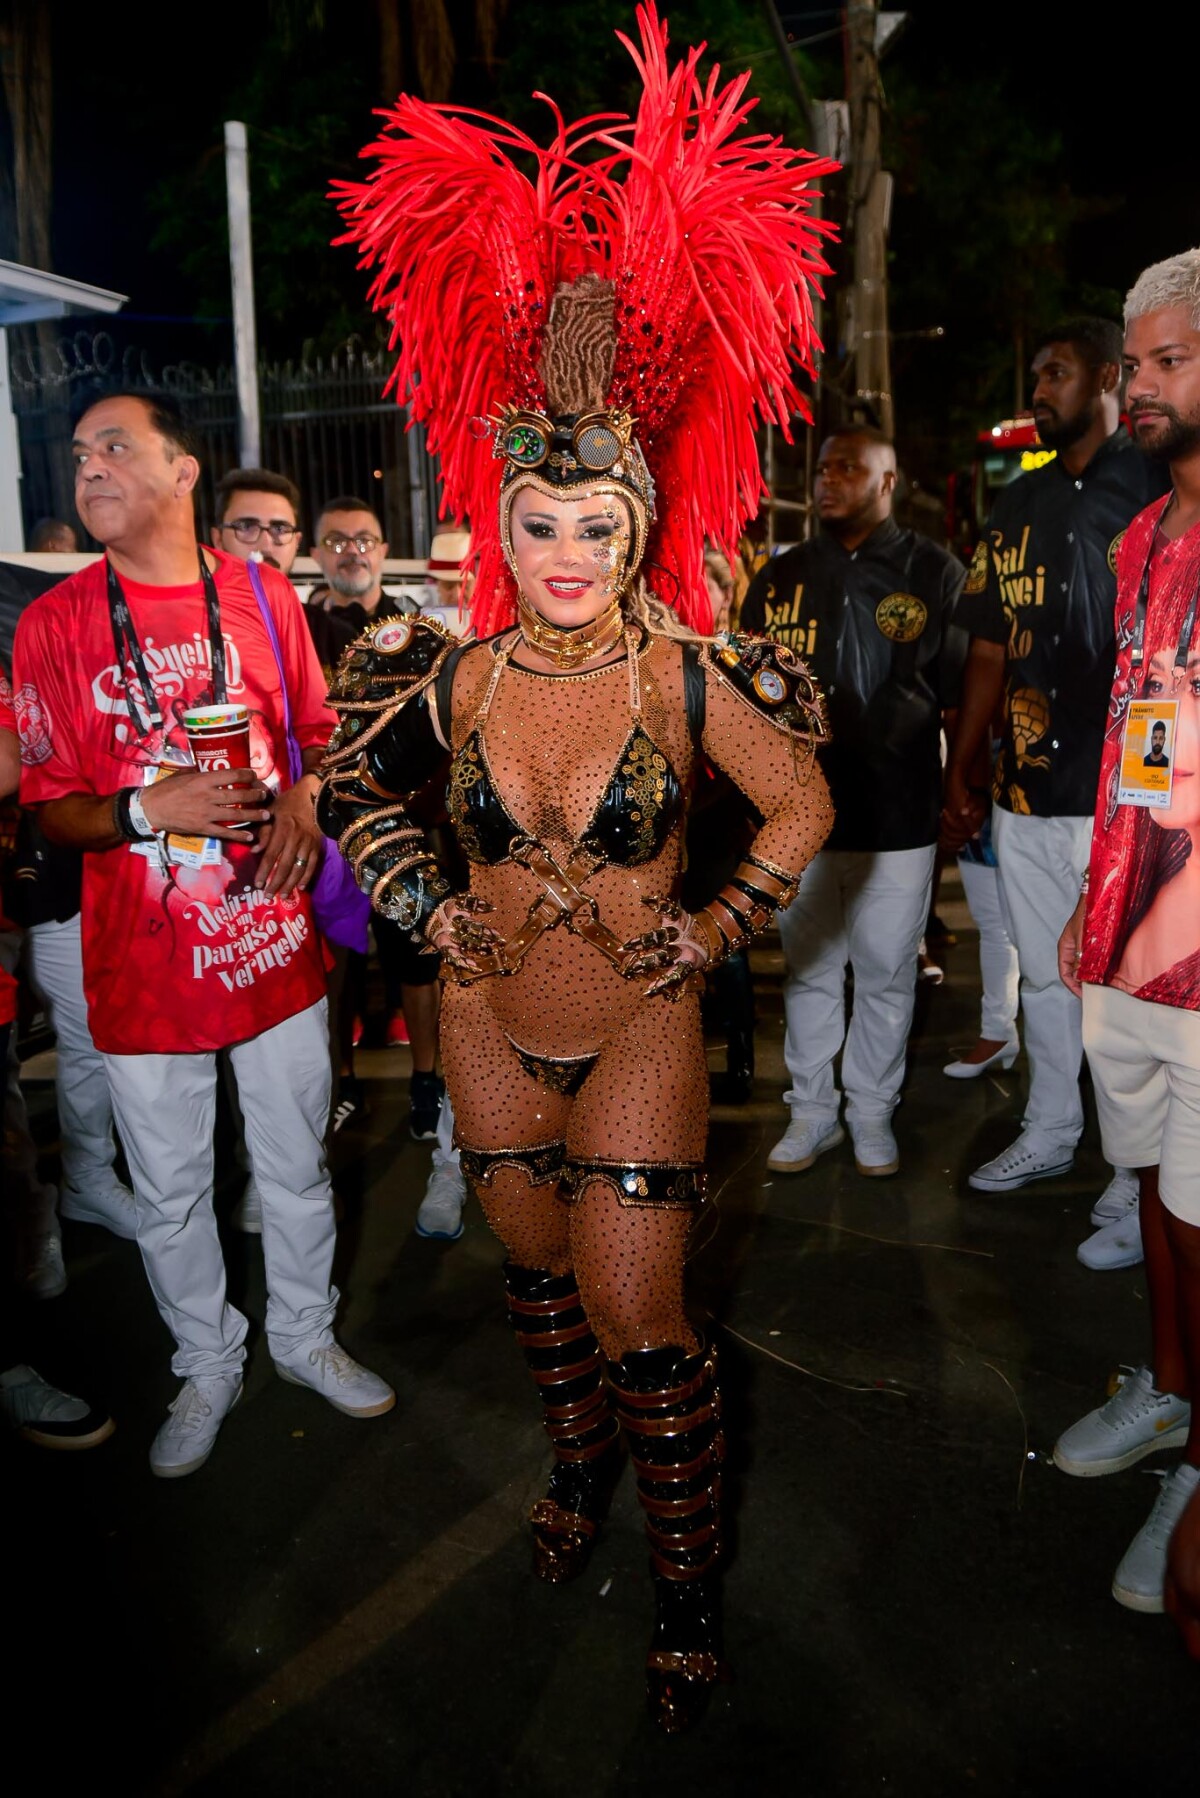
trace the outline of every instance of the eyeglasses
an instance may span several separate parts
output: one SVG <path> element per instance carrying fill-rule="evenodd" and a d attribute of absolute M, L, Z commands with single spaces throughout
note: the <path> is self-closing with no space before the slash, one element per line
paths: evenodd
<path fill-rule="evenodd" d="M 265 533 L 275 545 L 282 546 L 300 533 L 301 526 L 284 520 L 273 520 L 265 522 L 255 518 L 247 517 L 225 522 L 219 528 L 223 531 L 232 531 L 239 542 L 254 543 Z"/>
<path fill-rule="evenodd" d="M 364 532 L 351 537 L 340 534 L 329 534 L 321 539 L 321 546 L 335 554 L 342 554 L 351 544 L 363 555 L 368 554 L 380 545 L 383 539 L 373 534 Z"/>

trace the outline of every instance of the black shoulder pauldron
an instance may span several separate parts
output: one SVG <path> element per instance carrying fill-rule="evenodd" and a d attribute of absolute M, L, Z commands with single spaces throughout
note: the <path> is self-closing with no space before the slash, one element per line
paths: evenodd
<path fill-rule="evenodd" d="M 400 711 L 424 693 L 459 642 L 438 620 L 419 615 L 387 618 L 368 627 L 343 655 L 328 695 L 328 702 L 340 716 L 327 751 L 325 770 L 331 772 L 359 759 L 383 734 L 405 736 L 387 729 L 398 724 Z M 426 776 L 422 776 L 393 791 L 413 791 Z M 397 752 L 380 751 L 384 761 L 395 767 Z"/>
<path fill-rule="evenodd" d="M 712 644 L 702 657 L 712 675 L 777 728 L 794 736 L 802 736 L 813 746 L 830 740 L 823 695 L 805 663 L 787 646 L 769 639 L 735 635 L 724 645 Z"/>

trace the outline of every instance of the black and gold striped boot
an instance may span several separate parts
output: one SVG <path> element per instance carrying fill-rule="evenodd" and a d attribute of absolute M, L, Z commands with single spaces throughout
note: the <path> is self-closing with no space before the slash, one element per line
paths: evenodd
<path fill-rule="evenodd" d="M 533 1571 L 542 1579 L 556 1583 L 576 1578 L 584 1571 L 622 1466 L 619 1432 L 604 1380 L 601 1352 L 584 1313 L 573 1273 L 560 1276 L 506 1262 L 504 1270 L 510 1318 L 543 1402 L 544 1425 L 556 1455 L 546 1497 L 535 1502 L 530 1514 L 534 1545 Z"/>
<path fill-rule="evenodd" d="M 647 1701 L 653 1719 L 668 1734 L 688 1729 L 703 1715 L 714 1683 L 729 1676 L 722 1660 L 718 1563 L 720 1552 L 720 1467 L 724 1454 L 714 1346 L 693 1353 L 673 1346 L 627 1354 L 608 1371 L 637 1476 L 638 1497 L 645 1512 L 656 1604 L 656 1620 L 647 1661 Z"/>

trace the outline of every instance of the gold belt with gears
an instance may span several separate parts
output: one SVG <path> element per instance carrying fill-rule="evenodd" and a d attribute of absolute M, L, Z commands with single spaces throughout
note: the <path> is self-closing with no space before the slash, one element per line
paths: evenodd
<path fill-rule="evenodd" d="M 620 939 L 599 920 L 595 899 L 581 890 L 581 884 L 604 863 L 584 850 L 577 849 L 564 869 L 539 843 L 527 839 L 515 841 L 510 850 L 510 859 L 529 870 L 541 883 L 544 890 L 531 907 L 520 929 L 507 941 L 494 948 L 473 953 L 477 968 L 469 974 L 448 969 L 447 978 L 466 985 L 478 979 L 514 973 L 536 941 L 547 931 L 562 925 L 597 949 L 622 972 L 630 954 Z"/>

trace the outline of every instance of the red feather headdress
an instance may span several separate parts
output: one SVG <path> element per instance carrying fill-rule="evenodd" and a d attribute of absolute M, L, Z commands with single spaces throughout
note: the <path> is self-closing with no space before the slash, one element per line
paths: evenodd
<path fill-rule="evenodd" d="M 365 183 L 337 183 L 335 193 L 364 267 L 375 268 L 371 302 L 390 317 L 399 359 L 389 387 L 427 428 L 429 447 L 441 460 L 444 513 L 470 519 L 477 578 L 473 612 L 479 637 L 504 627 L 515 615 L 515 591 L 502 555 L 498 519 L 502 467 L 480 422 L 508 407 L 546 409 L 539 363 L 550 303 L 559 285 L 591 272 L 615 284 L 616 361 L 609 403 L 628 412 L 657 487 L 657 519 L 646 550 L 651 581 L 684 621 L 706 630 L 711 620 L 701 561 L 706 537 L 732 551 L 763 490 L 753 426 L 770 419 L 788 433 L 792 413 L 809 414 L 795 380 L 797 366 L 811 372 L 816 348 L 811 294 L 828 268 L 819 250 L 831 226 L 813 215 L 814 181 L 838 166 L 763 135 L 737 135 L 757 101 L 744 98 L 749 72 L 719 88 L 716 66 L 702 84 L 696 72 L 703 44 L 669 70 L 666 26 L 650 0 L 638 7 L 640 49 L 620 33 L 644 83 L 637 115 L 594 115 L 568 127 L 555 107 L 556 135 L 547 149 L 502 121 L 400 96 L 381 137 L 362 153 L 378 163 Z M 517 153 L 532 160 L 532 180 L 514 164 Z"/>

